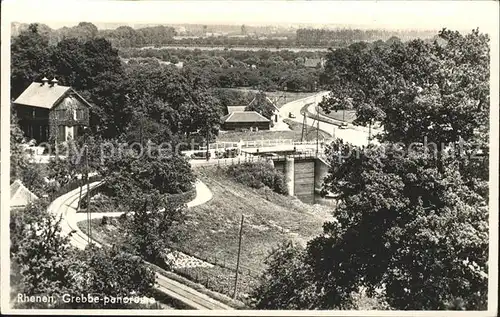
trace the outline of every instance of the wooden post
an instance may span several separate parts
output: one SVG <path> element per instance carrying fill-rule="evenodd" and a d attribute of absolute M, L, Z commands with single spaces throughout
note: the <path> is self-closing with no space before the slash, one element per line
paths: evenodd
<path fill-rule="evenodd" d="M 318 154 L 319 150 L 318 145 L 319 147 L 319 120 L 317 120 L 317 126 L 316 141 L 316 157 Z"/>
<path fill-rule="evenodd" d="M 209 146 L 209 131 L 207 128 L 206 142 L 207 146 L 206 155 L 206 160 L 209 161 L 209 155 L 210 151 Z"/>
<path fill-rule="evenodd" d="M 372 123 L 371 119 L 369 125 L 369 130 L 368 141 L 370 144 L 371 138 L 371 129 Z"/>
<path fill-rule="evenodd" d="M 239 243 L 238 248 L 237 263 L 236 270 L 235 281 L 233 297 L 235 300 L 237 296 L 237 290 L 239 271 L 240 259 L 241 249 L 242 235 L 243 229 L 244 215 L 242 215 L 241 220 L 240 230 L 239 235 Z"/>
<path fill-rule="evenodd" d="M 305 133 L 307 134 L 306 118 L 306 114 L 304 111 L 303 116 L 303 121 L 301 137 L 301 143 L 304 139 L 304 135 Z"/>
<path fill-rule="evenodd" d="M 91 222 L 90 203 L 90 191 L 89 182 L 90 184 L 89 178 L 89 174 L 88 155 L 88 148 L 86 144 L 85 151 L 86 168 L 86 172 L 87 190 L 87 205 L 88 227 L 88 242 L 90 245 L 91 241 L 91 230 L 92 230 L 91 226 Z"/>
<path fill-rule="evenodd" d="M 81 207 L 82 192 L 83 184 L 83 172 L 80 176 L 79 185 L 80 188 L 79 193 L 79 198 L 78 202 L 77 211 L 80 211 Z"/>

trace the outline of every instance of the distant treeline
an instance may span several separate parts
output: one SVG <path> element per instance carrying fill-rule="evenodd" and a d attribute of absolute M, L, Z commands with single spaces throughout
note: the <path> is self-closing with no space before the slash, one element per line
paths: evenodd
<path fill-rule="evenodd" d="M 362 41 L 371 42 L 379 40 L 385 41 L 391 38 L 398 38 L 403 41 L 413 39 L 418 37 L 427 39 L 435 36 L 437 32 L 435 31 L 418 31 L 414 30 L 402 31 L 376 30 L 346 29 L 334 29 L 336 30 L 303 28 L 304 29 L 298 29 L 296 35 L 296 41 L 297 45 L 302 46 L 338 47 L 344 47 L 353 43 Z"/>
<path fill-rule="evenodd" d="M 55 30 L 44 24 L 38 24 L 39 33 L 48 36 L 50 44 L 56 44 L 65 39 L 76 38 L 82 41 L 86 41 L 100 37 L 107 39 L 114 47 L 138 47 L 150 45 L 163 45 L 171 43 L 173 37 L 176 33 L 174 28 L 165 26 L 154 26 L 135 29 L 128 26 L 121 26 L 112 30 L 107 29 L 103 30 L 99 30 L 94 24 L 87 22 L 80 22 L 77 26 L 69 27 L 64 27 Z M 22 31 L 28 28 L 27 24 L 12 24 L 12 36 L 16 36 Z"/>
<path fill-rule="evenodd" d="M 152 49 L 120 48 L 119 56 L 127 60 L 129 64 L 142 63 L 154 63 L 160 66 L 161 61 L 173 63 L 183 62 L 184 71 L 192 73 L 194 77 L 198 77 L 211 86 L 224 88 L 245 87 L 252 87 L 270 91 L 281 89 L 297 92 L 310 92 L 317 88 L 314 83 L 318 81 L 319 67 L 306 67 L 306 61 L 319 61 L 323 54 L 316 52 L 295 52 L 288 50 L 273 52 L 268 50 L 248 51 L 227 50 L 173 49 Z"/>
<path fill-rule="evenodd" d="M 426 39 L 433 37 L 436 33 L 431 31 L 400 31 L 378 30 L 343 29 L 328 30 L 324 29 L 312 29 L 308 28 L 298 29 L 295 34 L 289 32 L 281 33 L 260 33 L 252 32 L 243 24 L 239 33 L 225 34 L 214 34 L 215 27 L 203 27 L 195 33 L 198 37 L 194 36 L 176 37 L 177 33 L 173 27 L 167 26 L 149 26 L 138 28 L 133 28 L 129 26 L 120 26 L 115 29 L 107 29 L 99 30 L 94 24 L 87 22 L 81 22 L 77 25 L 72 27 L 63 27 L 59 29 L 53 29 L 46 25 L 39 24 L 39 32 L 48 36 L 50 44 L 56 44 L 64 39 L 75 38 L 85 41 L 98 37 L 102 37 L 108 40 L 115 47 L 121 48 L 176 45 L 189 46 L 222 46 L 229 47 L 233 46 L 279 48 L 294 47 L 329 47 L 336 48 L 345 47 L 355 42 L 364 41 L 371 42 L 379 40 L 385 41 L 391 38 L 397 38 L 404 41 L 418 37 Z M 12 36 L 16 36 L 23 30 L 27 29 L 27 24 L 12 23 Z M 213 36 L 204 36 L 211 33 Z M 194 32 L 189 32 L 191 36 Z"/>

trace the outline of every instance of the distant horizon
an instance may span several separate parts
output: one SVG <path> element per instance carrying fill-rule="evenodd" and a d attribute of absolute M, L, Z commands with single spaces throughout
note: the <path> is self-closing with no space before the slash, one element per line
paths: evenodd
<path fill-rule="evenodd" d="M 498 3 L 491 1 L 326 1 L 240 1 L 236 2 L 220 1 L 82 1 L 57 1 L 29 2 L 22 0 L 13 1 L 7 0 L 2 2 L 2 17 L 21 23 L 40 22 L 52 28 L 71 27 L 82 21 L 93 23 L 101 29 L 113 28 L 113 25 L 208 25 L 245 25 L 253 27 L 277 26 L 281 28 L 292 27 L 367 29 L 402 31 L 435 31 L 445 28 L 461 31 L 470 31 L 477 28 L 484 32 L 494 32 L 498 27 Z"/>
<path fill-rule="evenodd" d="M 215 26 L 232 26 L 239 27 L 242 25 L 249 27 L 276 27 L 282 29 L 297 29 L 301 28 L 324 29 L 336 30 L 341 29 L 348 29 L 353 30 L 357 29 L 362 30 L 380 30 L 398 32 L 409 32 L 413 31 L 424 32 L 432 32 L 441 30 L 443 28 L 433 29 L 421 29 L 423 28 L 406 29 L 375 27 L 365 26 L 357 24 L 324 24 L 304 23 L 258 24 L 249 24 L 215 23 L 198 23 L 194 22 L 182 23 L 183 22 L 175 23 L 149 22 L 96 22 L 85 20 L 80 21 L 70 22 L 61 22 L 33 21 L 12 21 L 11 24 L 17 23 L 20 24 L 28 24 L 35 23 L 44 24 L 55 30 L 65 27 L 73 27 L 82 22 L 88 22 L 94 24 L 99 30 L 110 30 L 122 26 L 128 26 L 135 29 L 140 28 L 158 26 L 196 26 L 200 25 Z M 456 31 L 471 31 L 472 29 L 460 29 Z"/>

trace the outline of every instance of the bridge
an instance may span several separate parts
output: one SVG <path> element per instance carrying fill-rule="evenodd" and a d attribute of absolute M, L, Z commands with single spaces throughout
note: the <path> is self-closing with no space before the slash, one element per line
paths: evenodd
<path fill-rule="evenodd" d="M 329 167 L 324 154 L 324 147 L 332 140 L 324 140 L 320 142 L 313 141 L 301 142 L 279 139 L 281 140 L 272 140 L 242 141 L 237 143 L 227 142 L 214 143 L 209 145 L 209 150 L 212 154 L 208 160 L 202 157 L 198 159 L 192 159 L 191 164 L 193 167 L 198 166 L 243 164 L 249 162 L 263 162 L 271 164 L 285 175 L 287 180 L 287 186 L 289 194 L 298 198 L 302 201 L 308 203 L 314 203 L 319 192 L 322 186 L 323 179 L 326 175 Z M 223 158 L 216 155 L 217 151 L 223 150 L 235 150 L 234 155 L 230 157 Z M 201 151 L 198 152 L 206 151 L 206 147 Z M 189 154 L 188 150 L 184 154 Z"/>

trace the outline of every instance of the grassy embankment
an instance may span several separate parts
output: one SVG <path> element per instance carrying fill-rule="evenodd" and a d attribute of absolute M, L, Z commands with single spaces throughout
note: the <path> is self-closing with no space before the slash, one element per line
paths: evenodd
<path fill-rule="evenodd" d="M 269 91 L 264 93 L 272 100 L 276 102 L 276 106 L 279 108 L 285 104 L 293 101 L 311 96 L 315 95 L 317 92 L 289 92 L 279 91 L 269 92 Z M 254 94 L 258 92 L 258 90 L 247 88 L 241 87 L 243 88 L 220 88 L 223 89 L 240 91 L 244 93 L 250 93 Z"/>
<path fill-rule="evenodd" d="M 344 121 L 344 115 L 342 110 L 334 111 L 329 112 L 331 113 L 326 113 L 324 110 L 320 109 L 319 112 L 323 115 L 333 119 L 341 122 Z M 354 110 L 346 110 L 345 113 L 345 122 L 351 123 L 355 120 L 356 116 L 356 111 Z"/>
<path fill-rule="evenodd" d="M 197 169 L 198 177 L 211 189 L 214 198 L 205 204 L 188 209 L 185 223 L 178 229 L 181 239 L 173 247 L 183 252 L 217 265 L 213 267 L 202 268 L 177 269 L 176 272 L 204 285 L 208 288 L 231 296 L 234 289 L 234 280 L 238 246 L 238 236 L 240 228 L 241 215 L 245 215 L 243 228 L 239 290 L 239 299 L 244 300 L 253 287 L 257 285 L 259 276 L 265 268 L 264 260 L 272 249 L 282 241 L 291 240 L 304 245 L 307 241 L 321 232 L 323 222 L 331 218 L 330 209 L 317 205 L 313 206 L 305 204 L 297 199 L 277 194 L 266 188 L 256 189 L 250 188 L 229 178 L 223 170 L 216 167 L 205 167 Z M 117 241 L 121 231 L 118 222 L 114 221 L 107 225 L 102 225 L 98 219 L 93 222 L 93 235 L 97 240 L 109 242 Z M 80 223 L 81 230 L 85 229 L 85 223 Z"/>
<path fill-rule="evenodd" d="M 293 121 L 289 119 L 284 119 L 284 122 L 288 124 L 291 130 L 287 131 L 268 131 L 246 132 L 241 132 L 231 131 L 222 133 L 217 137 L 217 141 L 233 142 L 237 142 L 241 140 L 263 140 L 286 139 L 292 139 L 295 141 L 301 141 L 302 133 L 302 128 L 303 124 Z M 307 126 L 307 132 L 305 138 L 306 141 L 316 140 L 316 128 Z M 319 134 L 319 140 L 332 137 L 326 132 L 320 129 Z"/>

